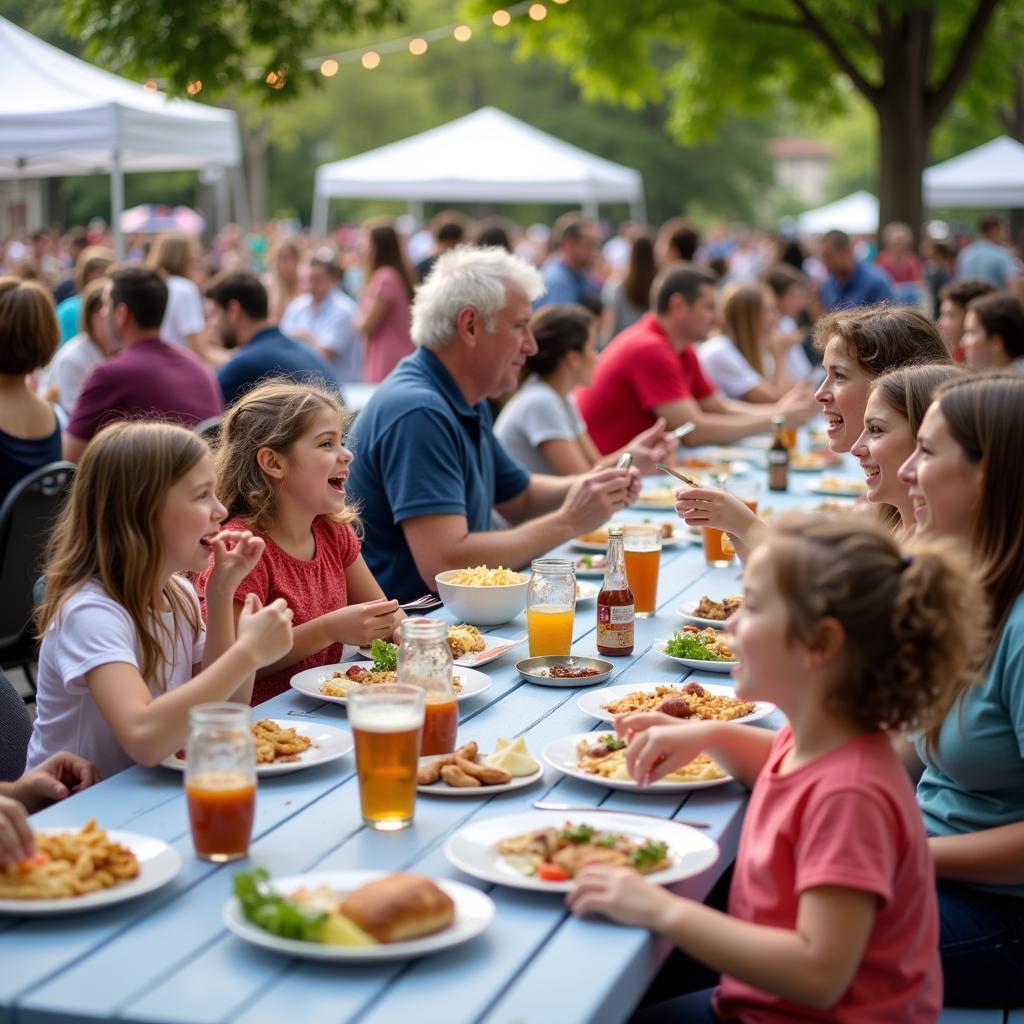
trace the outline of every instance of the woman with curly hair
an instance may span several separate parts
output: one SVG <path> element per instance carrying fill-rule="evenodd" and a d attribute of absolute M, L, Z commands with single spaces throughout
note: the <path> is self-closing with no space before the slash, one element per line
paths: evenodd
<path fill-rule="evenodd" d="M 727 914 L 652 885 L 633 870 L 593 865 L 579 871 L 569 901 L 574 913 L 600 912 L 622 923 L 649 928 L 722 975 L 720 985 L 647 1010 L 639 1020 L 792 1022 L 858 1020 L 907 1024 L 933 1024 L 942 999 L 937 903 L 929 844 L 910 782 L 889 735 L 916 725 L 931 745 L 953 699 L 971 682 L 978 661 L 986 604 L 964 557 L 948 541 L 915 539 L 905 555 L 885 527 L 853 517 L 782 516 L 752 553 L 745 570 L 743 608 L 728 620 L 740 663 L 734 672 L 738 697 L 775 701 L 789 721 L 778 733 L 715 721 L 680 722 L 658 711 L 617 717 L 615 731 L 628 742 L 627 769 L 643 787 L 707 752 L 753 792 L 744 820 Z"/>

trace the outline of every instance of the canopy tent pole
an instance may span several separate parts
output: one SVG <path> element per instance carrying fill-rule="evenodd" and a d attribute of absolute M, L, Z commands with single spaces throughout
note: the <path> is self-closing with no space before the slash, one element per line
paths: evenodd
<path fill-rule="evenodd" d="M 247 233 L 251 227 L 251 217 L 248 199 L 247 185 L 244 162 L 240 162 L 237 166 L 223 169 L 230 175 L 233 192 L 235 221 L 243 233 Z"/>
<path fill-rule="evenodd" d="M 328 225 L 328 212 L 329 196 L 315 190 L 312 215 L 311 233 L 316 238 L 326 237 Z"/>
<path fill-rule="evenodd" d="M 636 198 L 630 201 L 629 205 L 630 213 L 630 218 L 634 223 L 643 224 L 647 224 L 647 219 L 645 198 L 642 188 Z"/>
<path fill-rule="evenodd" d="M 597 220 L 599 212 L 599 205 L 596 200 L 589 198 L 582 203 L 582 212 L 584 216 L 591 220 Z"/>
<path fill-rule="evenodd" d="M 407 213 L 414 218 L 418 227 L 423 225 L 424 221 L 424 202 L 421 200 L 410 200 L 407 204 Z"/>
<path fill-rule="evenodd" d="M 124 178 L 122 166 L 120 149 L 113 149 L 111 175 L 111 224 L 113 231 L 115 255 L 119 260 L 125 258 L 125 245 L 121 222 L 125 202 L 124 191 Z"/>

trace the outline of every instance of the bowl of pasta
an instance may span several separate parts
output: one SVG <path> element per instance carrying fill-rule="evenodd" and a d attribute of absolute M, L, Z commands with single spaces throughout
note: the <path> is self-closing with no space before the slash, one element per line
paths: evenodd
<path fill-rule="evenodd" d="M 498 625 L 514 618 L 525 609 L 529 576 L 501 567 L 476 566 L 468 568 L 444 571 L 435 577 L 438 593 L 447 608 L 464 623 L 479 626 Z"/>

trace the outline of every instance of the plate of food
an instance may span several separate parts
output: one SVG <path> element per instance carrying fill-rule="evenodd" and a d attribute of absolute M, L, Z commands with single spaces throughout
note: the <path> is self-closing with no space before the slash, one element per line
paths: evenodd
<path fill-rule="evenodd" d="M 862 497 L 866 491 L 865 480 L 828 474 L 822 476 L 816 486 L 809 488 L 813 493 L 828 496 L 845 497 Z"/>
<path fill-rule="evenodd" d="M 327 871 L 270 879 L 265 870 L 259 869 L 234 875 L 234 897 L 223 907 L 222 918 L 226 927 L 245 942 L 283 954 L 310 960 L 359 963 L 412 958 L 444 950 L 473 939 L 486 929 L 495 915 L 494 903 L 485 893 L 462 883 L 409 874 L 374 871 Z"/>
<path fill-rule="evenodd" d="M 486 754 L 480 751 L 475 740 L 465 744 L 452 754 L 420 757 L 417 779 L 418 792 L 432 795 L 457 797 L 462 796 L 482 797 L 528 787 L 543 777 L 543 767 L 529 754 L 523 736 L 514 740 L 498 739 L 493 752 Z"/>
<path fill-rule="evenodd" d="M 676 611 L 685 621 L 703 628 L 722 628 L 726 619 L 742 607 L 743 599 L 742 595 L 729 595 L 718 601 L 704 594 L 699 601 L 686 603 L 679 606 Z"/>
<path fill-rule="evenodd" d="M 789 466 L 790 470 L 797 472 L 816 472 L 831 469 L 840 464 L 842 460 L 828 449 L 820 449 L 804 452 L 791 452 Z"/>
<path fill-rule="evenodd" d="M 291 687 L 306 696 L 331 703 L 346 704 L 348 691 L 355 687 L 379 684 L 394 684 L 397 680 L 397 672 L 392 670 L 380 670 L 374 662 L 352 662 L 315 667 L 298 673 L 289 680 Z M 457 700 L 462 701 L 486 691 L 491 685 L 491 678 L 482 672 L 460 667 L 452 674 Z"/>
<path fill-rule="evenodd" d="M 584 578 L 591 577 L 603 579 L 607 565 L 607 560 L 605 554 L 586 554 L 574 559 L 575 576 Z"/>
<path fill-rule="evenodd" d="M 510 638 L 482 634 L 477 627 L 466 624 L 448 626 L 448 641 L 455 666 L 476 667 L 491 662 L 526 641 L 526 633 Z M 382 670 L 394 670 L 397 665 L 398 645 L 384 640 L 375 640 L 371 646 L 358 649 L 361 655 L 376 662 Z"/>
<path fill-rule="evenodd" d="M 568 818 L 565 811 L 537 811 L 473 821 L 448 838 L 443 851 L 457 868 L 478 879 L 512 887 L 542 892 L 563 893 L 570 891 L 574 875 L 584 864 L 597 862 L 630 867 L 655 884 L 667 885 L 697 874 L 715 862 L 718 856 L 718 844 L 697 830 L 673 821 L 599 811 L 574 813 Z"/>
<path fill-rule="evenodd" d="M 680 792 L 721 785 L 732 780 L 730 776 L 706 754 L 702 753 L 685 765 L 646 787 L 641 787 L 629 774 L 626 763 L 627 742 L 611 733 L 579 733 L 553 741 L 543 751 L 544 760 L 552 767 L 574 778 L 618 790 L 647 793 Z"/>
<path fill-rule="evenodd" d="M 700 471 L 710 473 L 732 475 L 741 475 L 751 472 L 752 466 L 747 459 L 750 453 L 737 449 L 719 449 L 710 451 L 705 454 L 697 454 L 684 456 L 676 459 L 676 465 L 679 469 Z"/>
<path fill-rule="evenodd" d="M 553 687 L 569 687 L 592 686 L 606 681 L 614 670 L 614 666 L 606 660 L 572 655 L 566 656 L 552 656 L 529 657 L 516 663 L 516 669 L 527 680 L 538 685 Z"/>
<path fill-rule="evenodd" d="M 747 724 L 764 718 L 775 710 L 775 704 L 761 701 L 746 701 L 736 696 L 734 688 L 726 685 L 691 682 L 676 684 L 654 683 L 624 684 L 586 693 L 578 699 L 577 705 L 583 712 L 601 720 L 611 722 L 618 715 L 641 711 L 661 711 L 674 717 L 698 720 L 732 721 Z"/>
<path fill-rule="evenodd" d="M 653 645 L 654 649 L 668 658 L 695 669 L 723 673 L 731 672 L 732 667 L 738 663 L 732 651 L 732 637 L 711 627 L 701 629 L 692 625 L 684 625 L 680 631 L 676 631 L 669 637 L 656 639 Z"/>
<path fill-rule="evenodd" d="M 600 587 L 594 583 L 585 581 L 576 583 L 576 605 L 589 603 L 595 599 L 600 591 Z"/>
<path fill-rule="evenodd" d="M 674 509 L 675 501 L 675 487 L 666 485 L 650 486 L 642 488 L 632 508 L 642 510 L 657 510 L 662 511 Z M 683 484 L 678 484 L 677 487 L 683 487 Z"/>
<path fill-rule="evenodd" d="M 607 527 L 580 536 L 571 541 L 572 546 L 579 550 L 594 552 L 606 552 L 609 538 Z M 662 531 L 662 548 L 677 546 L 683 538 L 682 531 L 677 531 L 673 522 L 666 522 L 659 524 Z M 630 525 L 627 521 L 617 525 Z"/>
<path fill-rule="evenodd" d="M 82 912 L 130 900 L 164 886 L 178 874 L 182 864 L 181 857 L 175 849 L 159 839 L 135 833 L 103 829 L 92 819 L 79 829 L 61 828 L 35 828 L 36 854 L 28 863 L 0 869 L 0 914 L 39 916 Z"/>
<path fill-rule="evenodd" d="M 354 749 L 354 739 L 348 732 L 337 727 L 309 721 L 278 719 L 262 719 L 252 724 L 257 756 L 256 775 L 262 777 L 285 774 L 338 760 Z M 159 763 L 163 766 L 184 772 L 187 762 L 182 749 Z"/>

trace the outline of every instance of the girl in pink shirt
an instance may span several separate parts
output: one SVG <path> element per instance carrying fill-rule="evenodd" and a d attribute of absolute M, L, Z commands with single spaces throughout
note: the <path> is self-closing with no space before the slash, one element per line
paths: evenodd
<path fill-rule="evenodd" d="M 367 223 L 367 253 L 365 269 L 365 283 L 360 297 L 359 312 L 355 322 L 356 329 L 364 335 L 363 379 L 368 382 L 381 382 L 400 360 L 413 352 L 410 330 L 411 305 L 414 289 L 412 276 L 401 248 L 401 242 L 389 221 Z"/>
<path fill-rule="evenodd" d="M 973 676 L 984 635 L 985 602 L 977 583 L 949 546 L 916 539 L 905 558 L 886 529 L 855 517 L 783 516 L 751 554 L 745 572 L 744 607 L 728 621 L 742 663 L 733 670 L 739 697 L 775 701 L 790 720 L 779 732 L 715 721 L 678 722 L 658 712 L 617 718 L 615 730 L 629 741 L 626 765 L 642 786 L 667 774 L 706 750 L 752 791 L 740 841 L 727 914 L 672 894 L 627 869 L 592 866 L 581 871 L 568 901 L 576 914 L 595 912 L 663 934 L 721 975 L 720 986 L 649 1010 L 654 1020 L 736 1021 L 772 1024 L 794 1021 L 923 1024 L 936 1020 L 943 1002 L 934 875 L 927 840 L 911 783 L 886 733 L 911 726 L 928 729 L 932 738 L 956 694 Z"/>
<path fill-rule="evenodd" d="M 280 381 L 264 384 L 246 393 L 225 415 L 216 456 L 218 489 L 228 513 L 227 529 L 250 530 L 266 544 L 263 557 L 234 590 L 236 615 L 250 592 L 265 603 L 284 596 L 294 614 L 293 642 L 289 651 L 257 674 L 252 700 L 254 706 L 287 690 L 291 676 L 307 668 L 340 662 L 344 644 L 369 645 L 374 638 L 391 639 L 404 615 L 397 602 L 386 598 L 360 554 L 356 511 L 346 502 L 345 486 L 353 456 L 343 443 L 346 418 L 337 395 L 325 389 Z M 200 595 L 204 592 L 210 569 L 200 578 Z"/>

